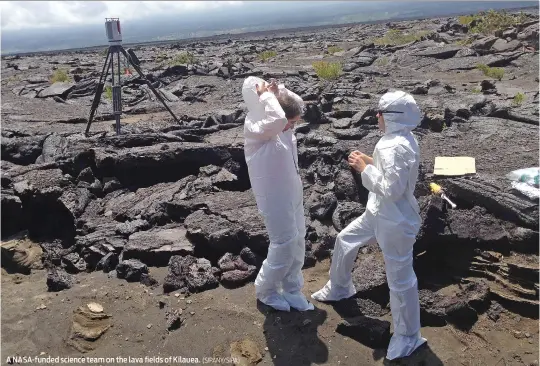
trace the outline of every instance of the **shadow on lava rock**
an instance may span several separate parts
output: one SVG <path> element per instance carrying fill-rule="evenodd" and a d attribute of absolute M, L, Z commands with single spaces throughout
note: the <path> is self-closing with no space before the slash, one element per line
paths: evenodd
<path fill-rule="evenodd" d="M 323 324 L 327 317 L 327 312 L 317 308 L 313 311 L 299 312 L 292 310 L 288 312 L 277 311 L 257 300 L 257 308 L 261 313 L 265 315 L 265 321 L 263 327 L 267 345 L 274 366 L 307 365 L 327 363 L 329 353 L 328 348 L 318 336 L 317 328 Z"/>
<path fill-rule="evenodd" d="M 427 342 L 413 352 L 410 356 L 398 359 L 393 360 L 389 360 L 385 358 L 386 354 L 386 350 L 382 349 L 378 349 L 373 351 L 373 357 L 375 361 L 379 360 L 384 357 L 383 365 L 388 366 L 443 366 L 444 364 L 442 361 L 434 352 L 429 346 Z"/>

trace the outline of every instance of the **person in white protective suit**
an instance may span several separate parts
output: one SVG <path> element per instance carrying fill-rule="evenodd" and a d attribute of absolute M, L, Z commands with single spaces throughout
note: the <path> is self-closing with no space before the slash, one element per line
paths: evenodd
<path fill-rule="evenodd" d="M 413 246 L 421 224 L 418 204 L 413 194 L 417 180 L 420 157 L 419 146 L 411 131 L 421 122 L 421 112 L 412 96 L 401 91 L 385 93 L 379 101 L 378 122 L 384 135 L 376 146 L 372 158 L 358 151 L 353 151 L 348 158 L 350 167 L 361 173 L 362 184 L 370 192 L 365 212 L 337 235 L 330 271 L 330 280 L 322 289 L 312 295 L 313 299 L 320 301 L 338 301 L 357 294 L 350 275 L 360 247 L 377 242 L 381 248 L 384 258 L 387 280 L 390 291 L 390 304 L 394 328 L 394 332 L 389 345 L 386 357 L 390 360 L 407 356 L 426 341 L 420 334 L 420 313 L 417 280 L 413 267 Z"/>
<path fill-rule="evenodd" d="M 304 283 L 301 270 L 304 264 L 306 231 L 303 202 L 303 189 L 298 167 L 297 142 L 292 127 L 302 114 L 303 102 L 299 96 L 274 82 L 268 85 L 264 80 L 256 77 L 248 77 L 243 83 L 242 94 L 248 110 L 244 126 L 244 135 L 245 139 L 244 150 L 251 185 L 258 209 L 263 217 L 270 241 L 267 257 L 264 261 L 255 281 L 256 296 L 261 302 L 278 310 L 289 311 L 291 307 L 300 311 L 313 310 L 313 306 L 301 292 Z"/>

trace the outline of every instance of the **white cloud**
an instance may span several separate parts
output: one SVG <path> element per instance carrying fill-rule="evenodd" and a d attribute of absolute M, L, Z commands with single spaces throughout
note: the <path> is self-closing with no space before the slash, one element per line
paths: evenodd
<path fill-rule="evenodd" d="M 197 10 L 214 9 L 225 6 L 236 6 L 241 5 L 243 1 L 45 1 L 0 1 L 1 25 L 1 30 L 14 30 L 32 28 L 43 28 L 59 26 L 67 26 L 75 24 L 95 24 L 102 23 L 106 17 L 119 17 L 123 20 L 139 19 L 149 15 L 184 13 Z"/>

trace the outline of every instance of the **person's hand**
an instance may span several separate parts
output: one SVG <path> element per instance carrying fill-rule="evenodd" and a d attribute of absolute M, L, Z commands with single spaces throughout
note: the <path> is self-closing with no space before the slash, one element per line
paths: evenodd
<path fill-rule="evenodd" d="M 358 151 L 354 151 L 349 155 L 348 160 L 349 166 L 351 167 L 358 172 L 361 173 L 363 172 L 367 165 L 367 164 L 363 157 L 368 155 L 366 155 Z"/>
<path fill-rule="evenodd" d="M 373 164 L 373 158 L 357 150 L 354 151 L 350 154 L 353 155 L 357 155 L 361 157 L 367 165 L 372 164 Z"/>
<path fill-rule="evenodd" d="M 268 87 L 268 90 L 272 92 L 273 94 L 277 96 L 279 93 L 279 88 L 276 80 L 271 78 L 270 83 Z"/>
<path fill-rule="evenodd" d="M 257 94 L 260 96 L 265 92 L 269 91 L 268 86 L 263 80 L 262 85 L 257 84 L 256 87 Z"/>

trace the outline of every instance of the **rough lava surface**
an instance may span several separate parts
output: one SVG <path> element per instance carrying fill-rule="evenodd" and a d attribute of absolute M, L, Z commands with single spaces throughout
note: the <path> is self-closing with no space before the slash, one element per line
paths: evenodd
<path fill-rule="evenodd" d="M 327 268 L 337 233 L 364 212 L 367 194 L 358 176 L 348 168 L 346 157 L 354 149 L 370 154 L 380 137 L 375 118 L 378 99 L 388 90 L 401 89 L 413 94 L 424 115 L 421 126 L 413 131 L 421 147 L 421 169 L 416 191 L 424 221 L 415 246 L 415 269 L 419 279 L 422 326 L 443 327 L 450 323 L 460 331 L 469 331 L 486 311 L 494 319 L 503 311 L 530 319 L 538 319 L 538 202 L 512 189 L 505 175 L 513 170 L 538 165 L 539 94 L 538 83 L 538 17 L 531 15 L 529 22 L 493 37 L 474 36 L 474 43 L 464 43 L 468 29 L 453 18 L 445 18 L 233 37 L 133 47 L 149 80 L 160 92 L 181 122 L 176 124 L 139 76 L 122 75 L 122 135 L 115 136 L 111 102 L 104 93 L 89 137 L 83 134 L 103 61 L 102 49 L 2 57 L 1 130 L 2 243 L 2 266 L 7 273 L 37 272 L 49 291 L 64 293 L 74 292 L 89 272 L 102 271 L 125 282 L 141 282 L 159 294 L 180 291 L 186 295 L 225 289 L 232 292 L 251 284 L 267 252 L 268 238 L 252 194 L 243 153 L 243 123 L 247 112 L 241 97 L 241 83 L 249 75 L 278 79 L 306 101 L 305 125 L 296 128 L 307 223 L 305 268 Z M 361 249 L 353 274 L 359 294 L 342 307 L 345 319 L 337 331 L 345 335 L 369 329 L 367 343 L 383 347 L 389 335 L 388 324 L 375 319 L 389 313 L 383 258 L 377 246 Z M 476 159 L 477 175 L 442 179 L 432 174 L 435 156 L 470 156 Z M 392 28 L 410 32 L 428 31 L 422 39 L 399 46 L 377 46 L 372 41 Z M 344 73 L 332 82 L 320 79 L 311 66 L 313 61 L 342 62 Z M 428 191 L 431 181 L 440 184 L 457 205 L 455 210 Z M 475 67 L 480 63 L 505 70 L 501 80 L 490 79 Z M 176 54 L 188 51 L 197 57 L 193 65 L 170 65 Z M 12 245 L 14 235 L 25 236 L 43 252 L 35 259 L 35 247 Z M 70 81 L 51 83 L 48 79 L 57 70 L 66 70 Z M 257 55 L 273 49 L 278 55 L 263 62 Z M 327 48 L 336 45 L 344 50 L 330 55 Z M 517 93 L 525 95 L 521 103 L 514 102 Z"/>

